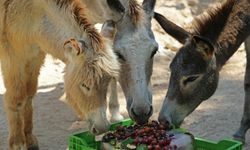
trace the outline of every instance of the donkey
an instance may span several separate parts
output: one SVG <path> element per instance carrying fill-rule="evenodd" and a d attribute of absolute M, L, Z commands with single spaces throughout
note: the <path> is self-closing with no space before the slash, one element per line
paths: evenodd
<path fill-rule="evenodd" d="M 33 124 L 33 116 L 32 101 L 37 90 L 37 83 L 39 72 L 44 60 L 46 54 L 51 54 L 52 56 L 61 60 L 66 64 L 64 80 L 65 84 L 66 97 L 69 102 L 76 112 L 83 116 L 87 121 L 92 132 L 97 134 L 107 130 L 109 126 L 106 116 L 106 93 L 110 79 L 118 76 L 120 66 L 116 56 L 111 47 L 115 29 L 112 23 L 105 24 L 103 28 L 102 35 L 95 29 L 86 16 L 85 5 L 79 0 L 0 0 L 0 9 L 4 11 L 0 15 L 0 57 L 4 83 L 6 90 L 4 97 L 4 105 L 7 116 L 9 132 L 9 150 L 17 150 L 38 149 L 38 143 L 36 137 L 32 134 Z"/>
<path fill-rule="evenodd" d="M 228 59 L 235 53 L 242 42 L 244 42 L 250 33 L 250 2 L 247 0 L 227 0 L 220 5 L 207 11 L 194 19 L 191 28 L 189 32 L 171 22 L 161 15 L 155 12 L 155 18 L 166 32 L 168 33 L 183 44 L 172 61 L 170 65 L 171 74 L 170 81 L 166 97 L 165 99 L 158 118 L 160 122 L 170 122 L 177 126 L 181 124 L 186 116 L 187 116 L 203 101 L 209 98 L 216 90 L 219 78 L 219 72 Z M 245 78 L 245 101 L 244 112 L 240 127 L 234 135 L 235 138 L 244 141 L 246 132 L 250 126 L 250 82 L 249 78 L 250 74 L 250 50 L 246 48 L 247 58 L 247 64 Z"/>
<path fill-rule="evenodd" d="M 126 98 L 127 104 L 127 110 L 130 117 L 138 123 L 142 124 L 146 123 L 153 112 L 152 103 L 152 94 L 150 82 L 151 75 L 152 73 L 153 59 L 158 49 L 158 44 L 155 40 L 154 35 L 151 29 L 151 20 L 153 16 L 154 12 L 155 0 L 144 0 L 141 7 L 136 0 L 120 0 L 120 6 L 118 2 L 116 5 L 110 5 L 110 7 L 117 10 L 120 14 L 124 14 L 123 18 L 116 22 L 117 32 L 115 36 L 114 43 L 114 50 L 117 55 L 121 65 L 120 75 L 118 79 Z M 119 106 L 116 94 L 117 92 L 116 81 L 111 81 L 111 89 L 110 110 L 114 117 L 114 119 L 119 119 L 119 110 Z M 122 5 L 124 9 L 120 8 Z"/>
<path fill-rule="evenodd" d="M 153 58 L 158 49 L 158 45 L 151 29 L 151 22 L 154 12 L 155 0 L 144 0 L 141 7 L 136 0 L 94 0 L 90 2 L 89 0 L 82 0 L 88 7 L 90 16 L 92 16 L 94 22 L 98 22 L 100 23 L 106 20 L 110 19 L 115 21 L 117 30 L 114 41 L 114 50 L 117 55 L 121 65 L 120 75 L 118 80 L 122 88 L 126 98 L 127 104 L 127 109 L 130 117 L 138 123 L 143 125 L 153 113 L 152 102 L 152 94 L 150 84 L 150 79 L 152 72 Z M 117 97 L 117 86 L 116 80 L 112 80 L 110 85 L 111 93 L 109 106 L 111 115 L 111 120 L 119 120 L 123 118 L 119 113 L 119 105 Z"/>

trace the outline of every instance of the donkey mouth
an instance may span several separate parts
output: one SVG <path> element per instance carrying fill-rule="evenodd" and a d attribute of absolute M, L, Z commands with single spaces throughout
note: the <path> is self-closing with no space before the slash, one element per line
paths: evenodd
<path fill-rule="evenodd" d="M 150 109 L 148 113 L 146 114 L 138 114 L 134 111 L 133 107 L 131 110 L 129 114 L 130 118 L 131 118 L 138 124 L 143 125 L 141 124 L 146 124 L 147 123 L 149 118 L 150 118 L 153 113 L 153 109 L 151 105 L 150 108 Z"/>
<path fill-rule="evenodd" d="M 94 125 L 92 125 L 89 130 L 92 131 L 90 132 L 96 135 L 99 135 L 107 131 L 109 129 L 107 128 L 99 128 Z"/>

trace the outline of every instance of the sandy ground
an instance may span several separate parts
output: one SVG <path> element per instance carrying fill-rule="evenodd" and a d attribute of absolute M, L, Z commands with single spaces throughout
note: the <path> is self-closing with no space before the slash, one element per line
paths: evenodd
<path fill-rule="evenodd" d="M 231 138 L 232 135 L 238 127 L 243 112 L 244 96 L 243 82 L 245 63 L 245 56 L 244 47 L 242 46 L 229 61 L 220 73 L 220 80 L 218 88 L 215 94 L 208 100 L 202 103 L 190 116 L 186 118 L 182 126 L 198 137 L 214 140 L 218 140 L 226 138 Z M 64 65 L 58 60 L 53 60 L 49 55 L 41 71 L 41 74 L 39 78 L 39 86 L 37 94 L 34 101 L 34 133 L 38 137 L 40 148 L 42 150 L 66 150 L 68 137 L 71 134 L 82 131 L 86 129 L 84 122 L 79 122 L 70 107 L 63 102 L 61 97 L 63 94 L 63 69 Z M 154 72 L 152 78 L 154 98 L 154 113 L 151 119 L 156 119 L 162 104 L 168 86 L 169 72 L 168 66 L 175 53 L 169 50 L 170 49 L 175 50 L 181 45 L 164 33 L 154 21 L 153 24 L 153 28 L 155 32 L 156 38 L 160 45 L 160 52 L 156 55 L 154 65 Z M 168 18 L 174 21 L 180 25 L 184 25 L 191 21 L 193 15 L 197 15 L 205 8 L 212 4 L 218 0 L 158 0 L 156 11 L 163 13 Z M 7 127 L 5 114 L 3 108 L 3 94 L 5 90 L 2 80 L 0 80 L 0 150 L 7 150 L 7 145 L 6 140 L 8 135 L 8 131 Z M 124 116 L 127 116 L 125 108 L 125 101 L 120 89 L 119 92 L 121 108 Z M 250 149 L 250 137 L 248 133 L 246 140 L 245 150 Z"/>

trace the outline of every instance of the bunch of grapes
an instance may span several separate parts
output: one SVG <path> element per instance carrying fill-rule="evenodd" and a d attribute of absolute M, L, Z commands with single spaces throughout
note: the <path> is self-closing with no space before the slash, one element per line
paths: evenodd
<path fill-rule="evenodd" d="M 122 126 L 118 126 L 114 132 L 110 132 L 104 135 L 102 141 L 107 143 L 111 141 L 114 141 L 121 142 L 129 138 L 133 139 L 132 145 L 136 146 L 143 145 L 147 146 L 147 150 L 176 150 L 177 146 L 176 145 L 170 146 L 171 141 L 174 137 L 173 134 L 167 134 L 166 130 L 167 131 L 172 129 L 171 125 L 167 123 L 167 124 L 158 123 L 157 121 L 152 121 L 147 124 L 143 125 L 134 125 L 126 127 Z"/>

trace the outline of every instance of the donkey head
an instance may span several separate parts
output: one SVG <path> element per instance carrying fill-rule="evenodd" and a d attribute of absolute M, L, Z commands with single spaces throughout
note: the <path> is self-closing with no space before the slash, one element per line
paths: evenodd
<path fill-rule="evenodd" d="M 72 39 L 66 41 L 64 47 L 68 62 L 67 63 L 65 73 L 65 82 L 66 98 L 69 103 L 83 119 L 87 120 L 89 125 L 89 129 L 95 134 L 99 134 L 106 131 L 109 127 L 109 123 L 106 117 L 106 97 L 107 89 L 110 79 L 118 76 L 119 68 L 119 64 L 116 57 L 110 45 L 106 45 L 113 42 L 115 31 L 114 25 L 112 22 L 108 22 L 103 25 L 102 32 L 103 36 L 110 38 L 108 39 L 102 39 L 101 43 L 97 44 L 103 44 L 102 49 L 96 50 L 93 45 L 93 41 L 88 39 L 84 40 Z"/>
<path fill-rule="evenodd" d="M 155 17 L 165 31 L 182 43 L 183 45 L 179 50 L 170 65 L 171 72 L 169 85 L 166 97 L 163 104 L 159 117 L 159 121 L 164 122 L 168 121 L 172 123 L 177 126 L 181 124 L 186 116 L 190 114 L 202 101 L 207 99 L 213 94 L 216 89 L 218 81 L 219 74 L 216 66 L 216 62 L 214 54 L 214 47 L 212 43 L 207 39 L 199 35 L 192 35 L 183 29 L 179 27 L 162 16 L 162 15 L 155 13 Z"/>
<path fill-rule="evenodd" d="M 124 6 L 125 10 L 123 18 L 117 22 L 117 33 L 114 40 L 114 50 L 118 57 L 121 63 L 121 67 L 119 81 L 125 95 L 127 103 L 127 108 L 130 117 L 138 123 L 141 124 L 145 123 L 152 114 L 152 96 L 150 84 L 150 79 L 152 72 L 152 68 L 154 55 L 158 49 L 158 45 L 154 37 L 153 33 L 151 29 L 151 20 L 153 16 L 154 8 L 155 4 L 155 0 L 144 0 L 144 1 L 141 7 L 135 0 L 120 0 L 121 4 Z M 115 7 L 114 5 L 111 7 Z"/>

